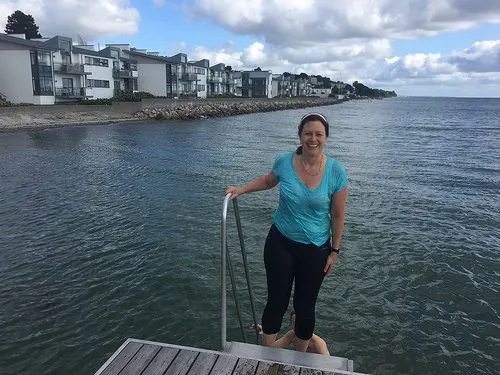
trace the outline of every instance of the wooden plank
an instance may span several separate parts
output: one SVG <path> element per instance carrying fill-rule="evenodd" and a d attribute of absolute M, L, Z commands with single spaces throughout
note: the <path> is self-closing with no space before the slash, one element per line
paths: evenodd
<path fill-rule="evenodd" d="M 214 367 L 213 368 L 211 373 L 215 375 L 230 375 L 232 374 L 236 364 L 238 360 L 238 358 L 234 356 L 224 355 L 220 355 L 216 362 Z"/>
<path fill-rule="evenodd" d="M 254 375 L 256 371 L 256 369 L 259 364 L 260 363 L 256 360 L 253 359 L 239 358 L 236 366 L 234 370 L 234 374 L 241 375 Z"/>
<path fill-rule="evenodd" d="M 300 371 L 300 367 L 289 365 L 281 364 L 279 367 L 277 374 L 278 375 L 299 375 Z"/>
<path fill-rule="evenodd" d="M 143 375 L 154 375 L 163 374 L 167 369 L 176 357 L 180 351 L 179 349 L 175 348 L 163 347 L 155 357 L 149 364 L 142 374 Z"/>
<path fill-rule="evenodd" d="M 186 375 L 198 355 L 198 352 L 190 350 L 181 350 L 168 369 L 165 375 Z"/>
<path fill-rule="evenodd" d="M 276 375 L 278 371 L 279 367 L 279 365 L 275 363 L 265 362 L 259 362 L 255 375 Z"/>
<path fill-rule="evenodd" d="M 218 355 L 214 353 L 209 353 L 201 352 L 196 359 L 194 363 L 189 372 L 189 374 L 198 375 L 209 375 L 211 372 L 211 370 L 218 358 Z"/>
<path fill-rule="evenodd" d="M 119 354 L 106 368 L 102 373 L 102 375 L 118 375 L 122 370 L 140 349 L 142 346 L 142 344 L 134 342 L 129 342 L 123 350 Z"/>
<path fill-rule="evenodd" d="M 141 374 L 142 372 L 156 355 L 160 351 L 161 347 L 153 345 L 145 344 L 140 349 L 120 373 L 120 375 L 134 375 Z"/>
<path fill-rule="evenodd" d="M 300 371 L 300 375 L 326 375 L 320 370 L 319 370 L 308 368 L 301 368 Z"/>

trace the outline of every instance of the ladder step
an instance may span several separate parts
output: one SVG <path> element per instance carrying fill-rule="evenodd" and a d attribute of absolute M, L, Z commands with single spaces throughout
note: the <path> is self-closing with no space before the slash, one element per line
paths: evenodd
<path fill-rule="evenodd" d="M 312 368 L 319 370 L 326 371 L 340 370 L 353 372 L 353 362 L 345 358 L 309 353 L 304 353 L 293 350 L 273 348 L 253 344 L 236 342 L 228 342 L 226 352 L 242 357 L 253 359 Z"/>

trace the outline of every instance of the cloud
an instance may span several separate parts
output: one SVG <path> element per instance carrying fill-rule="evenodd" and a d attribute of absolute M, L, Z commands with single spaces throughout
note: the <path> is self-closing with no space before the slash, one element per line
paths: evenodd
<path fill-rule="evenodd" d="M 465 0 L 353 0 L 342 2 L 327 0 L 240 0 L 237 7 L 232 0 L 194 0 L 194 5 L 189 9 L 194 16 L 207 18 L 237 34 L 249 34 L 263 38 L 265 42 L 276 45 L 294 46 L 301 43 L 323 43 L 353 38 L 380 39 L 409 38 L 435 35 L 441 32 L 468 29 L 481 22 L 489 22 L 500 23 L 500 1 L 494 0 L 475 1 Z"/>
<path fill-rule="evenodd" d="M 165 4 L 165 0 L 153 0 L 154 4 L 161 7 L 162 6 Z"/>
<path fill-rule="evenodd" d="M 482 41 L 474 43 L 471 47 L 459 52 L 454 53 L 447 59 L 451 64 L 455 64 L 460 71 L 467 72 L 475 72 L 479 73 L 494 72 L 500 72 L 500 40 L 492 40 L 488 41 Z"/>
<path fill-rule="evenodd" d="M 135 34 L 139 28 L 140 16 L 138 10 L 132 6 L 130 0 L 74 0 L 70 1 L 62 0 L 8 0 L 0 5 L 0 26 L 3 31 L 8 16 L 16 10 L 20 10 L 33 16 L 42 36 L 50 37 L 56 35 L 63 35 L 75 38 L 80 35 L 87 40 L 94 40 L 100 37 Z"/>
<path fill-rule="evenodd" d="M 402 56 L 390 56 L 390 44 L 384 42 L 377 48 L 378 42 L 373 46 L 351 45 L 344 45 L 345 51 L 324 51 L 325 55 L 332 56 L 336 54 L 340 58 L 320 59 L 316 61 L 308 59 L 292 58 L 287 54 L 286 50 L 255 41 L 240 51 L 229 50 L 224 48 L 214 51 L 199 46 L 192 49 L 185 44 L 185 49 L 190 57 L 196 60 L 206 58 L 213 64 L 222 62 L 239 70 L 249 70 L 259 66 L 263 69 L 279 73 L 287 72 L 298 74 L 302 72 L 326 76 L 332 79 L 351 83 L 356 80 L 360 81 L 372 87 L 394 90 L 400 93 L 407 94 L 443 95 L 456 96 L 461 92 L 466 96 L 500 96 L 500 40 L 479 41 L 465 49 L 448 54 L 430 53 L 409 54 Z M 322 45 L 303 50 L 302 54 L 320 53 Z M 379 56 L 369 59 L 364 56 Z"/>

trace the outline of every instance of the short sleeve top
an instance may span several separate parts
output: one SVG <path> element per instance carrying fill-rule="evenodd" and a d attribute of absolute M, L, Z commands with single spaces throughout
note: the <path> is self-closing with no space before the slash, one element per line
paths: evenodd
<path fill-rule="evenodd" d="M 348 176 L 342 163 L 328 156 L 325 169 L 320 185 L 314 189 L 309 189 L 298 177 L 293 166 L 293 159 L 294 151 L 278 156 L 273 166 L 273 171 L 280 184 L 279 203 L 273 217 L 273 222 L 282 234 L 294 241 L 307 244 L 312 243 L 319 247 L 328 240 L 331 234 L 331 222 L 330 205 L 333 194 L 342 190 L 348 185 Z"/>

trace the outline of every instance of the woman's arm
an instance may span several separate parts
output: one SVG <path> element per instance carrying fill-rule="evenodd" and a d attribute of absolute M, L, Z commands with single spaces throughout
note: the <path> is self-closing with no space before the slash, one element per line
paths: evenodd
<path fill-rule="evenodd" d="M 331 202 L 332 231 L 332 246 L 335 250 L 340 248 L 341 239 L 344 227 L 344 220 L 346 201 L 348 193 L 348 188 L 346 187 L 338 192 L 334 193 Z"/>
<path fill-rule="evenodd" d="M 346 187 L 340 191 L 333 194 L 331 201 L 331 207 L 332 229 L 331 227 L 332 235 L 332 249 L 339 249 L 340 247 L 341 239 L 344 227 L 344 222 L 345 208 L 348 191 L 348 187 Z M 337 256 L 337 252 L 332 252 L 329 256 L 325 266 L 324 271 L 327 275 L 331 271 L 336 261 Z"/>
<path fill-rule="evenodd" d="M 243 194 L 258 191 L 270 189 L 274 187 L 278 184 L 278 180 L 275 175 L 273 171 L 271 171 L 266 174 L 257 178 L 245 185 L 241 187 L 228 186 L 225 191 L 226 194 L 231 193 L 231 200 Z"/>
<path fill-rule="evenodd" d="M 292 343 L 296 336 L 293 330 L 289 330 L 284 336 L 276 340 L 272 345 L 272 347 L 277 348 L 285 349 L 289 347 Z"/>

